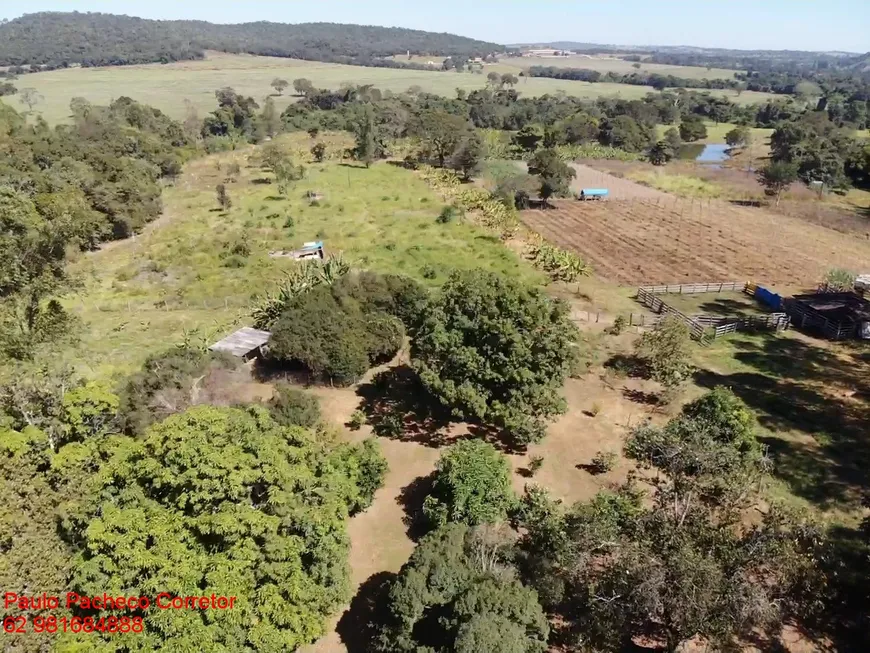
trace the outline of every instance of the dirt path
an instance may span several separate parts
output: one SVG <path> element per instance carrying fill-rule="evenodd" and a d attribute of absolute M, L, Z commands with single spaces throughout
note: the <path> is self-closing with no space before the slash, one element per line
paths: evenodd
<path fill-rule="evenodd" d="M 357 597 L 363 584 L 376 582 L 387 574 L 398 572 L 413 551 L 415 543 L 408 535 L 408 528 L 405 523 L 406 513 L 403 505 L 404 493 L 418 478 L 428 476 L 433 470 L 440 453 L 438 449 L 413 442 L 402 442 L 379 437 L 380 446 L 390 466 L 383 487 L 377 492 L 369 509 L 351 518 L 348 527 L 351 546 L 349 560 L 351 571 L 352 596 Z M 353 388 L 344 389 L 316 388 L 311 391 L 319 396 L 323 413 L 334 426 L 342 428 L 359 405 L 360 399 Z M 342 625 L 342 619 L 349 616 L 349 606 L 344 606 L 327 624 L 327 634 L 314 644 L 301 649 L 302 653 L 352 653 L 358 649 L 349 648 L 341 637 L 352 637 Z M 372 435 L 371 426 L 365 426 L 351 435 L 354 440 L 361 440 Z"/>

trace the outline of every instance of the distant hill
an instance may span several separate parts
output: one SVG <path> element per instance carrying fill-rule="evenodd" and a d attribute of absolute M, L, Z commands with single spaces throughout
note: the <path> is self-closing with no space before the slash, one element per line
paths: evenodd
<path fill-rule="evenodd" d="M 364 65 L 403 65 L 382 58 L 401 53 L 470 57 L 504 51 L 504 46 L 445 33 L 435 33 L 409 29 L 329 23 L 288 24 L 263 22 L 228 25 L 214 24 L 203 21 L 159 21 L 111 14 L 43 12 L 23 16 L 0 25 L 0 66 L 36 65 L 54 68 L 76 64 L 87 66 L 120 65 L 185 60 L 203 58 L 204 49 Z"/>

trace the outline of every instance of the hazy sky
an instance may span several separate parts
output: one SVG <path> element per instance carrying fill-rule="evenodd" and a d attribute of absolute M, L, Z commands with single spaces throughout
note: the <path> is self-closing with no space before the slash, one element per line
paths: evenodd
<path fill-rule="evenodd" d="M 870 51 L 870 0 L 600 0 L 596 3 L 579 0 L 344 0 L 109 0 L 72 1 L 54 0 L 0 0 L 0 17 L 10 18 L 38 11 L 97 11 L 163 19 L 196 19 L 227 23 L 267 20 L 279 22 L 341 22 L 405 27 L 435 31 L 445 31 L 501 43 L 569 40 L 586 42 L 643 45 L 692 45 L 746 49 L 776 49 Z"/>

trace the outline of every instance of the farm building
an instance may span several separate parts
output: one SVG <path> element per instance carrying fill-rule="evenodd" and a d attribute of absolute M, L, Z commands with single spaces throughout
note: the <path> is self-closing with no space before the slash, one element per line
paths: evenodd
<path fill-rule="evenodd" d="M 841 292 L 837 293 L 821 293 L 795 296 L 785 300 L 785 309 L 791 318 L 793 326 L 821 332 L 825 337 L 835 340 L 854 338 L 870 339 L 870 301 L 853 292 Z"/>
<path fill-rule="evenodd" d="M 210 351 L 224 352 L 247 361 L 262 355 L 262 347 L 268 342 L 271 332 L 248 327 L 244 327 L 220 340 L 209 347 Z"/>

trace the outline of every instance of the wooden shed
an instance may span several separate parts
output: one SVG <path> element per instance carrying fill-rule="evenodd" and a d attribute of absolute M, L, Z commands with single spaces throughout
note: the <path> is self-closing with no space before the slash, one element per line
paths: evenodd
<path fill-rule="evenodd" d="M 263 353 L 262 348 L 269 340 L 271 332 L 248 327 L 244 327 L 215 343 L 208 348 L 212 351 L 224 352 L 247 361 L 257 357 Z"/>

